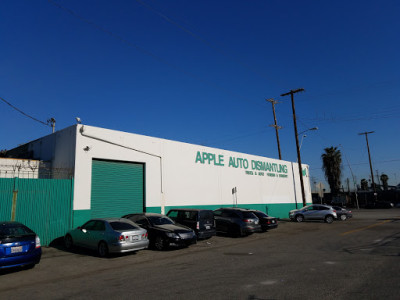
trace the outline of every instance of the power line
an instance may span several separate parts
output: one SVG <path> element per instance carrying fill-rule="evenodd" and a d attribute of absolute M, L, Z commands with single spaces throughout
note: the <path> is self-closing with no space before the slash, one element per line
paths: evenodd
<path fill-rule="evenodd" d="M 0 97 L 0 101 L 1 100 L 5 103 L 11 107 L 15 110 L 27 117 L 31 119 L 44 125 L 49 126 L 49 120 L 47 123 L 37 119 L 24 112 L 18 108 L 16 107 L 6 100 L 4 98 Z"/>
<path fill-rule="evenodd" d="M 193 73 L 189 72 L 174 64 L 156 55 L 142 47 L 109 30 L 86 18 L 78 14 L 74 11 L 61 5 L 53 0 L 48 0 L 48 2 L 52 4 L 58 8 L 68 13 L 74 17 L 87 24 L 102 32 L 123 43 L 130 47 L 134 48 L 138 51 L 176 70 L 202 83 L 210 86 L 238 99 L 239 97 L 233 93 L 207 80 L 205 80 L 198 76 Z M 261 104 L 252 100 L 248 99 L 241 98 L 239 99 L 249 101 L 256 105 L 261 106 Z"/>
<path fill-rule="evenodd" d="M 256 70 L 249 65 L 244 62 L 235 59 L 228 53 L 219 47 L 215 45 L 207 39 L 195 33 L 179 23 L 168 16 L 162 13 L 151 6 L 147 3 L 141 0 L 135 0 L 144 7 L 152 11 L 159 16 L 169 23 L 177 27 L 183 31 L 196 39 L 208 47 L 216 51 L 242 67 L 265 79 L 269 81 L 275 81 L 273 78 L 267 77 L 262 73 Z M 281 85 L 284 82 L 280 82 Z"/>

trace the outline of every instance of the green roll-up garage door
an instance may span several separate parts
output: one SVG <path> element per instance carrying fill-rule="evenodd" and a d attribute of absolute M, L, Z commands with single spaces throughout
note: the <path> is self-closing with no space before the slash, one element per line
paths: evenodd
<path fill-rule="evenodd" d="M 139 212 L 143 212 L 144 204 L 144 165 L 137 163 L 113 161 L 96 160 L 94 159 L 92 163 L 92 176 L 91 199 L 91 214 L 92 218 L 119 217 L 129 213 Z"/>

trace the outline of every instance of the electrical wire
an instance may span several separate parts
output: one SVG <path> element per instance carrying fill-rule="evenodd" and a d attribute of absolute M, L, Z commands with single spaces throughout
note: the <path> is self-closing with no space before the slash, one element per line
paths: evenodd
<path fill-rule="evenodd" d="M 214 44 L 207 39 L 195 33 L 171 18 L 157 10 L 153 7 L 147 3 L 141 0 L 136 0 L 139 4 L 153 12 L 159 16 L 167 22 L 177 27 L 183 31 L 196 39 L 208 47 L 216 51 L 220 54 L 241 66 L 242 67 L 263 78 L 267 80 L 272 82 L 277 81 L 272 78 L 264 75 L 264 74 L 256 70 L 249 65 L 242 61 L 237 60 L 233 58 L 230 54 Z M 287 83 L 285 82 L 279 82 L 279 84 L 284 84 L 286 87 Z"/>
<path fill-rule="evenodd" d="M 47 126 L 50 126 L 48 122 L 47 123 L 37 119 L 36 118 L 29 115 L 13 105 L 9 102 L 3 98 L 1 96 L 0 99 L 1 100 L 5 103 L 11 107 L 15 110 L 27 117 L 35 121 Z"/>
<path fill-rule="evenodd" d="M 88 19 L 78 14 L 74 11 L 61 5 L 53 0 L 48 0 L 48 2 L 52 4 L 58 8 L 68 13 L 74 17 L 87 24 L 102 32 L 123 43 L 130 47 L 134 48 L 138 51 L 170 67 L 175 70 L 180 72 L 202 83 L 210 86 L 223 92 L 228 94 L 228 95 L 247 102 L 249 101 L 258 106 L 263 106 L 258 101 L 256 102 L 250 99 L 240 98 L 235 94 L 219 86 L 214 83 L 204 79 L 198 76 L 193 73 L 189 72 L 178 66 L 160 57 L 140 46 L 107 29 Z"/>

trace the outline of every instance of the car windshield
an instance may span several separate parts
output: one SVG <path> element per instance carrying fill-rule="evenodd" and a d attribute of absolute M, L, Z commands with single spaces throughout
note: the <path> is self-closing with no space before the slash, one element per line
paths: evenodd
<path fill-rule="evenodd" d="M 0 227 L 0 238 L 13 237 L 24 236 L 28 235 L 32 235 L 35 233 L 27 227 L 23 225 L 19 225 L 13 224 L 11 225 L 4 225 Z"/>
<path fill-rule="evenodd" d="M 243 212 L 243 217 L 246 218 L 251 218 L 249 219 L 253 218 L 256 218 L 256 216 L 251 212 Z"/>
<path fill-rule="evenodd" d="M 255 212 L 254 214 L 258 217 L 268 217 L 268 215 L 260 211 L 261 212 Z"/>
<path fill-rule="evenodd" d="M 214 215 L 212 211 L 201 211 L 200 213 L 200 217 L 203 219 L 213 220 L 214 219 Z"/>
<path fill-rule="evenodd" d="M 161 225 L 170 224 L 174 224 L 174 223 L 170 218 L 162 216 L 152 216 L 148 217 L 149 221 L 154 225 Z"/>
<path fill-rule="evenodd" d="M 132 230 L 139 229 L 138 227 L 128 223 L 124 222 L 118 222 L 114 221 L 116 222 L 111 222 L 109 223 L 113 230 L 119 231 L 126 230 Z"/>
<path fill-rule="evenodd" d="M 306 206 L 302 208 L 301 209 L 301 210 L 312 209 L 312 207 L 313 206 L 310 205 Z"/>

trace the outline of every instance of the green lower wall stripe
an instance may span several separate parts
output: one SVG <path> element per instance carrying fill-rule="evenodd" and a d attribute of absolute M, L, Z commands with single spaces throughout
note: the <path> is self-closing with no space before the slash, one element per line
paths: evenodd
<path fill-rule="evenodd" d="M 73 213 L 73 228 L 75 228 L 82 225 L 86 222 L 91 218 L 91 210 L 74 210 Z"/>
<path fill-rule="evenodd" d="M 237 207 L 251 209 L 259 210 L 264 212 L 271 216 L 279 218 L 288 218 L 288 214 L 290 210 L 296 209 L 296 203 L 283 203 L 281 204 L 243 204 L 245 205 L 238 204 Z M 232 205 L 192 205 L 188 206 L 165 206 L 165 213 L 169 213 L 167 212 L 171 209 L 180 208 L 187 208 L 206 209 L 213 210 L 217 209 L 221 207 L 232 207 Z M 146 207 L 146 212 L 161 213 L 161 207 Z M 304 206 L 298 203 L 297 208 L 301 208 Z M 306 205 L 311 204 L 310 202 Z"/>
<path fill-rule="evenodd" d="M 242 208 L 253 209 L 259 210 L 264 212 L 271 216 L 279 218 L 288 218 L 288 214 L 290 210 L 296 209 L 296 204 L 294 203 L 284 203 L 278 204 L 248 204 L 242 205 L 238 204 L 238 207 Z M 82 225 L 91 218 L 91 210 L 74 210 L 73 219 L 73 226 L 74 228 Z M 217 209 L 221 207 L 232 207 L 232 205 L 192 205 L 188 206 L 165 206 L 165 214 L 171 209 L 180 208 L 187 208 L 206 209 L 213 210 Z M 146 207 L 146 212 L 155 213 L 161 213 L 161 209 L 160 205 L 155 207 Z M 303 205 L 299 203 L 297 206 L 300 209 Z"/>

